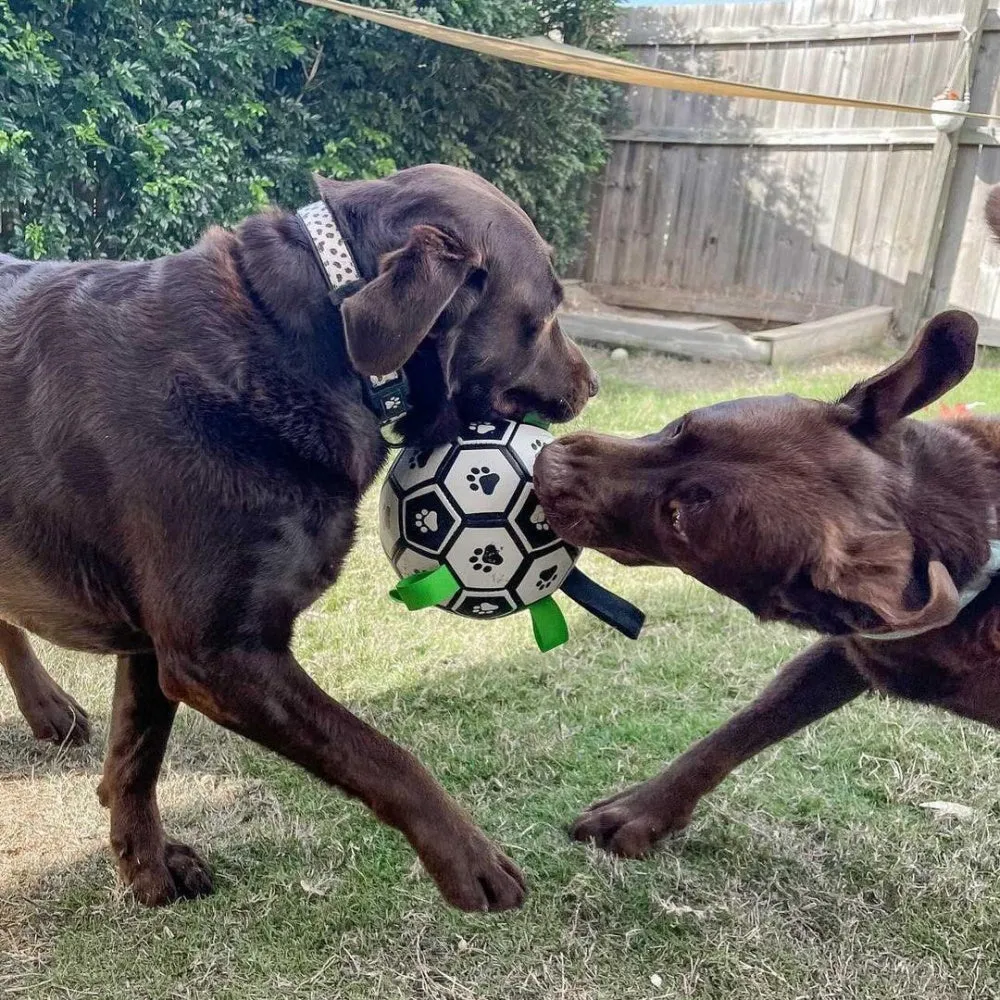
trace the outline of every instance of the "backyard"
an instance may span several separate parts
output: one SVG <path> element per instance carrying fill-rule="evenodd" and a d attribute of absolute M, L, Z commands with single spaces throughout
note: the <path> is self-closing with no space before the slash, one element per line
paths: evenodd
<path fill-rule="evenodd" d="M 1000 944 L 996 935 L 1000 757 L 994 732 L 924 709 L 866 697 L 735 773 L 702 807 L 688 833 L 645 862 L 622 863 L 566 840 L 565 827 L 590 800 L 652 773 L 750 698 L 786 658 L 811 640 L 790 628 L 758 626 L 746 612 L 671 570 L 627 569 L 587 553 L 584 568 L 646 610 L 649 624 L 638 644 L 619 637 L 565 601 L 571 643 L 548 655 L 535 652 L 526 616 L 482 626 L 432 611 L 410 615 L 385 597 L 393 577 L 376 539 L 373 498 L 365 501 L 359 541 L 339 585 L 302 620 L 295 647 L 303 664 L 324 687 L 417 754 L 527 872 L 531 894 L 524 911 L 497 917 L 466 916 L 447 909 L 401 837 L 297 769 L 182 709 L 159 789 L 168 832 L 203 849 L 217 876 L 214 897 L 162 910 L 141 910 L 117 881 L 106 844 L 108 821 L 95 796 L 108 724 L 112 671 L 108 662 L 39 646 L 57 678 L 90 710 L 97 732 L 90 748 L 61 750 L 34 744 L 5 685 L 0 687 L 0 991 L 10 997 L 237 1000 L 352 998 L 787 998 L 810 996 L 943 998 L 995 994 L 1000 978 Z M 831 399 L 890 355 L 860 356 L 795 371 L 697 364 L 640 356 L 618 364 L 593 351 L 605 387 L 578 424 L 627 435 L 648 431 L 692 406 L 736 395 L 785 391 Z M 1000 409 L 1000 378 L 987 359 L 947 400 Z M 931 799 L 972 807 L 963 821 L 920 807 Z"/>

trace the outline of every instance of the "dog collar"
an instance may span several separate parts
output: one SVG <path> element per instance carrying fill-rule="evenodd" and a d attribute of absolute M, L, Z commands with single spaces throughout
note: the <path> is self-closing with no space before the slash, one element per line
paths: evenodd
<path fill-rule="evenodd" d="M 958 596 L 958 610 L 962 611 L 966 607 L 987 588 L 1000 570 L 1000 540 L 990 540 L 990 557 L 980 571 L 962 590 Z M 892 641 L 914 637 L 933 629 L 933 625 L 931 629 L 921 629 L 903 630 L 887 634 L 867 633 L 856 633 L 862 638 L 881 641 Z"/>
<path fill-rule="evenodd" d="M 325 276 L 332 295 L 347 285 L 359 280 L 361 276 L 348 245 L 327 205 L 321 199 L 298 209 L 296 214 L 308 233 L 314 254 Z M 392 425 L 410 410 L 409 386 L 405 373 L 400 370 L 377 376 L 358 376 L 366 406 L 373 412 L 382 428 Z"/>

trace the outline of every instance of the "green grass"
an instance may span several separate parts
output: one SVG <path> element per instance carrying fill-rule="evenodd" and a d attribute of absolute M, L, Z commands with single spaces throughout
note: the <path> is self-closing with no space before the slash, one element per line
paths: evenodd
<path fill-rule="evenodd" d="M 397 833 L 376 824 L 361 807 L 185 709 L 179 718 L 160 791 L 167 829 L 204 849 L 216 873 L 216 895 L 161 911 L 142 911 L 116 882 L 106 845 L 106 818 L 94 795 L 107 728 L 112 671 L 107 662 L 39 647 L 57 677 L 89 707 L 98 727 L 94 747 L 63 752 L 33 744 L 5 688 L 0 691 L 0 995 L 36 998 L 254 1000 L 352 998 L 767 998 L 900 996 L 930 1000 L 995 994 L 1000 976 L 998 848 L 1000 757 L 994 732 L 934 712 L 873 698 L 861 700 L 741 769 L 702 805 L 689 832 L 646 861 L 623 863 L 567 841 L 563 828 L 591 799 L 651 774 L 746 701 L 808 637 L 781 627 L 759 627 L 745 612 L 672 571 L 624 569 L 588 553 L 585 569 L 647 610 L 649 623 L 642 641 L 630 644 L 564 601 L 573 634 L 569 645 L 545 656 L 534 651 L 526 617 L 479 625 L 431 611 L 410 616 L 386 599 L 392 574 L 377 545 L 369 497 L 361 539 L 337 588 L 302 620 L 296 644 L 301 661 L 322 685 L 417 754 L 527 871 L 531 894 L 524 911 L 497 917 L 463 915 L 447 909 Z M 881 358 L 856 358 L 812 370 L 778 373 L 639 358 L 617 367 L 598 356 L 606 384 L 580 424 L 628 434 L 650 430 L 692 406 L 740 394 L 785 391 L 830 398 L 877 367 Z M 987 361 L 949 398 L 1000 407 L 1000 375 Z M 939 821 L 918 806 L 931 798 L 958 801 L 976 810 L 967 822 Z"/>

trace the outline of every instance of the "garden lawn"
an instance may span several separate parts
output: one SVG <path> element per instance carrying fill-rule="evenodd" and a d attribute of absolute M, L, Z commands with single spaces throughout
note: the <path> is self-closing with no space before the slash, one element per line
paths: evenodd
<path fill-rule="evenodd" d="M 38 645 L 57 678 L 90 709 L 97 729 L 92 747 L 62 751 L 33 743 L 6 687 L 0 684 L 0 995 L 31 998 L 302 1000 L 309 998 L 697 998 L 905 997 L 915 1000 L 996 994 L 1000 986 L 1000 747 L 996 733 L 931 710 L 866 697 L 742 768 L 702 805 L 689 832 L 646 861 L 622 863 L 567 840 L 564 828 L 589 801 L 654 772 L 755 695 L 782 662 L 811 640 L 789 628 L 758 625 L 741 609 L 673 571 L 625 569 L 588 553 L 584 569 L 647 610 L 648 624 L 640 643 L 628 642 L 563 600 L 572 631 L 570 644 L 545 656 L 534 650 L 528 618 L 478 624 L 433 611 L 410 615 L 386 599 L 393 577 L 374 533 L 374 489 L 363 507 L 360 540 L 337 587 L 301 620 L 295 647 L 305 668 L 330 692 L 418 755 L 526 871 L 531 895 L 523 911 L 497 916 L 464 915 L 446 908 L 400 835 L 376 823 L 361 806 L 185 708 L 179 715 L 160 790 L 167 831 L 203 849 L 216 873 L 215 896 L 157 911 L 141 910 L 117 882 L 106 845 L 107 820 L 94 795 L 107 733 L 112 663 Z M 638 357 L 617 366 L 595 353 L 605 387 L 578 424 L 630 435 L 656 428 L 689 407 L 736 395 L 791 391 L 831 399 L 886 357 L 857 357 L 819 368 L 782 373 Z M 987 361 L 950 398 L 1000 411 L 1000 372 Z M 943 799 L 972 807 L 971 820 L 941 819 L 920 803 Z"/>

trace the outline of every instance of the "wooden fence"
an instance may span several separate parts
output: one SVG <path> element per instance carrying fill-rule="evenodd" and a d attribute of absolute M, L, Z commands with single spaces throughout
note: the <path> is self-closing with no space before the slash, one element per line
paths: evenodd
<path fill-rule="evenodd" d="M 1000 178 L 1000 129 L 968 125 L 951 137 L 912 115 L 718 98 L 639 88 L 629 94 L 630 123 L 614 137 L 613 153 L 597 198 L 581 276 L 613 304 L 795 323 L 874 303 L 893 306 L 904 330 L 930 311 L 953 305 L 973 310 L 984 325 L 984 340 L 1000 343 L 1000 254 L 988 238 L 981 216 L 985 191 Z M 972 110 L 999 112 L 1000 15 L 983 0 L 795 0 L 774 2 L 632 9 L 622 14 L 623 40 L 636 59 L 648 65 L 780 87 L 925 105 L 956 76 L 957 89 L 963 89 L 966 62 L 971 66 Z"/>

